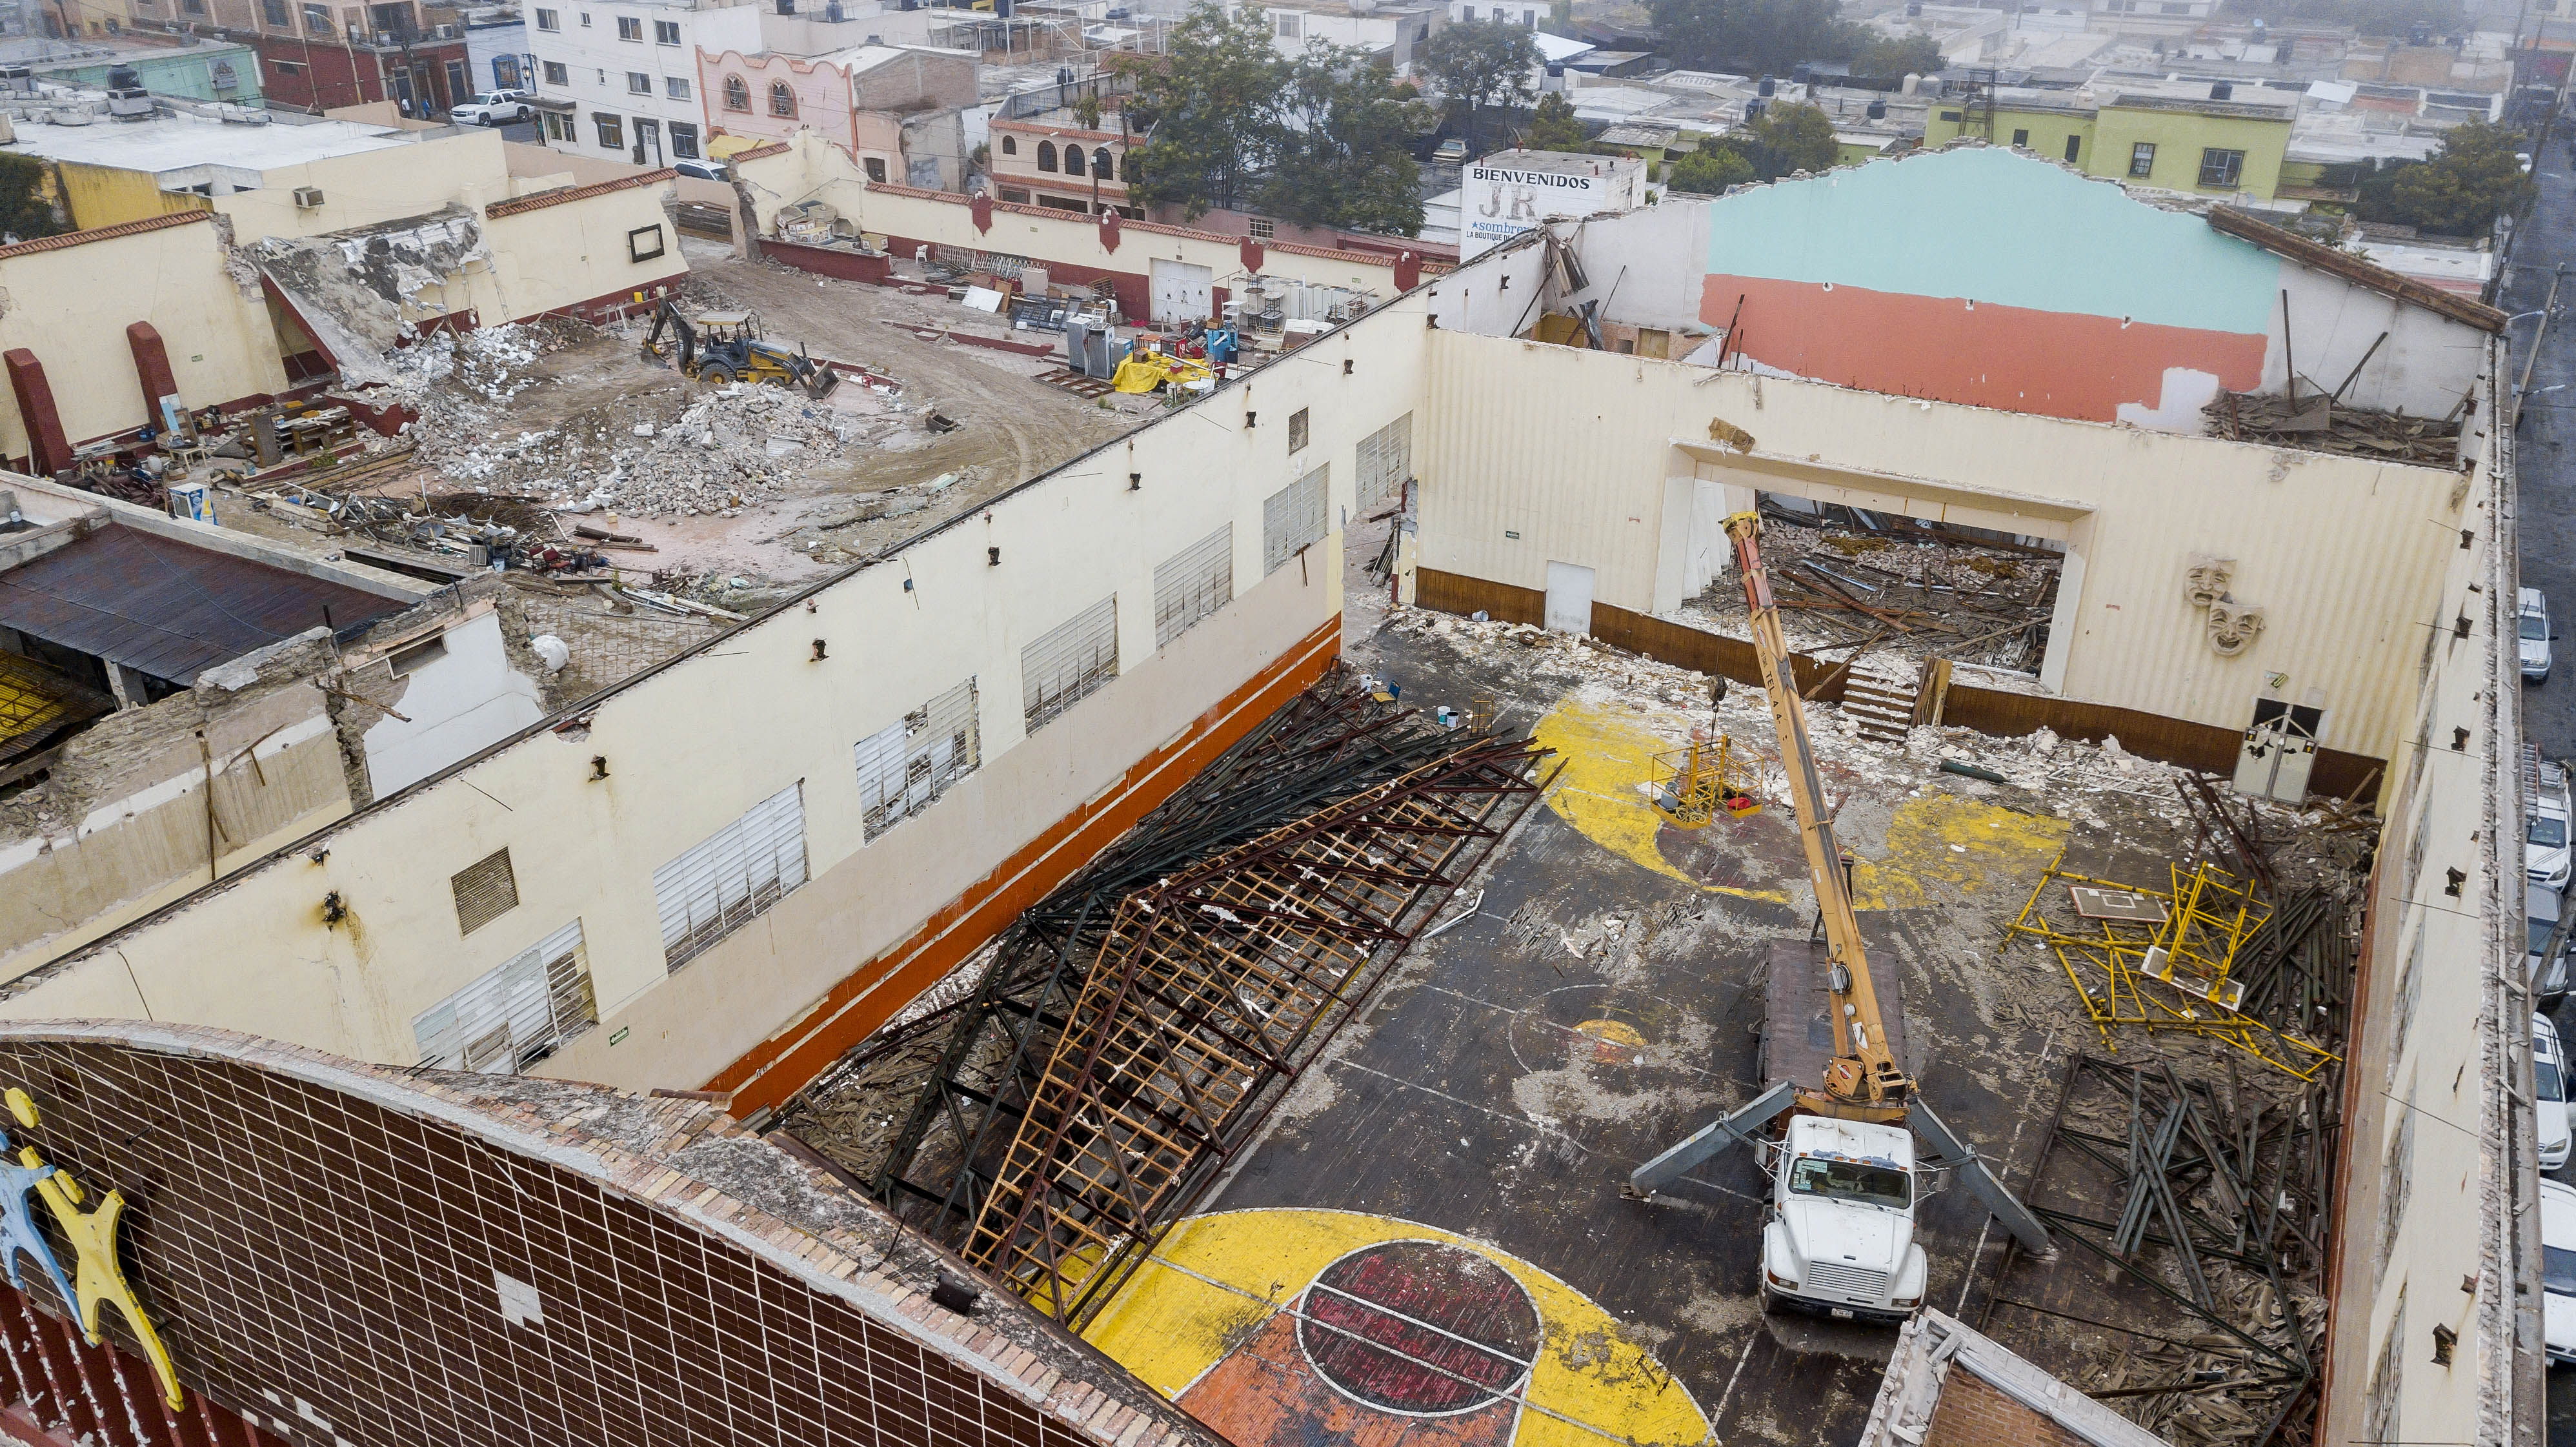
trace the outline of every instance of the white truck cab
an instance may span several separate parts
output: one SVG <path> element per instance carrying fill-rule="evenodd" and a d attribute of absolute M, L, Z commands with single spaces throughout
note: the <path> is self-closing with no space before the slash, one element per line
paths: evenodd
<path fill-rule="evenodd" d="M 1912 1135 L 1906 1128 L 1797 1114 L 1772 1146 L 1773 1180 L 1763 1234 L 1764 1310 L 1803 1309 L 1838 1318 L 1887 1322 L 1908 1319 L 1920 1307 L 1926 1288 L 1927 1260 L 1915 1237 L 1915 1204 L 1921 1193 Z"/>

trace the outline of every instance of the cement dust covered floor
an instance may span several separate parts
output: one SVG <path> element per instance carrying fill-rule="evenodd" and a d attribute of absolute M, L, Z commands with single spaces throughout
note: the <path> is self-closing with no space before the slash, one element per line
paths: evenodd
<path fill-rule="evenodd" d="M 1554 637 L 1398 608 L 1349 654 L 1423 709 L 1493 696 L 1505 728 L 1532 731 L 1565 760 L 1556 789 L 1520 826 L 1359 1017 L 1303 1076 L 1195 1217 L 1178 1225 L 1089 1331 L 1094 1342 L 1246 1447 L 1424 1440 L 1849 1443 L 1865 1419 L 1893 1333 L 1761 1312 L 1755 1295 L 1763 1181 L 1750 1158 L 1726 1156 L 1648 1204 L 1618 1195 L 1633 1165 L 1751 1095 L 1767 942 L 1806 934 L 1814 906 L 1773 758 L 1762 813 L 1689 832 L 1667 827 L 1648 805 L 1649 760 L 1710 718 L 1705 678 Z M 2001 947 L 2005 927 L 2053 858 L 2088 874 L 2154 883 L 2195 838 L 2166 770 L 2111 750 L 1920 729 L 1906 747 L 1863 742 L 1820 706 L 1810 716 L 1844 844 L 1852 850 L 1873 966 L 1901 984 L 1912 1066 L 1928 1099 L 2015 1179 L 2029 1168 L 2070 1049 L 2101 1047 L 2053 961 Z M 2003 1242 L 1963 1190 L 1919 1208 L 1934 1305 L 1956 1310 L 1991 1272 Z M 1738 745 L 1773 755 L 1760 691 L 1736 687 L 1717 714 Z M 1418 1255 L 1393 1272 L 1337 1264 L 1391 1243 L 1469 1253 L 1502 1274 Z M 1999 786 L 1937 771 L 1943 755 L 1969 756 L 2013 781 Z M 1384 1343 L 1422 1343 L 1409 1383 L 1388 1384 Z M 1530 1327 L 1501 1277 L 1527 1293 Z M 2082 1345 L 2051 1369 L 2085 1365 Z"/>

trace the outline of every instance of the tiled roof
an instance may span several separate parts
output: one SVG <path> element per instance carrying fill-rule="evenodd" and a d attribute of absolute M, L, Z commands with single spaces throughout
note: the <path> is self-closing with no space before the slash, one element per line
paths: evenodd
<path fill-rule="evenodd" d="M 42 252 L 58 250 L 213 219 L 215 213 L 210 209 L 191 209 L 99 228 L 71 232 L 0 247 L 0 260 Z"/>
<path fill-rule="evenodd" d="M 674 169 L 665 168 L 615 180 L 567 188 L 559 188 L 496 202 L 485 207 L 486 218 L 496 218 L 519 214 L 628 189 L 675 180 L 677 173 Z"/>

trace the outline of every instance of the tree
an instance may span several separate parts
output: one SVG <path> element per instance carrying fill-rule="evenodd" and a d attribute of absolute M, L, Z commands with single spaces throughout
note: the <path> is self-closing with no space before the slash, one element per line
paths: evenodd
<path fill-rule="evenodd" d="M 1527 149 L 1566 152 L 1587 152 L 1590 148 L 1588 135 L 1569 102 L 1559 93 L 1551 92 L 1540 97 L 1533 122 L 1526 134 L 1524 143 Z"/>
<path fill-rule="evenodd" d="M 1766 182 L 1801 171 L 1820 172 L 1833 168 L 1841 153 L 1831 120 L 1821 108 L 1810 104 L 1783 104 L 1775 102 L 1728 137 L 1742 153 L 1755 175 Z"/>
<path fill-rule="evenodd" d="M 1287 65 L 1273 50 L 1266 13 L 1249 5 L 1233 17 L 1202 0 L 1170 32 L 1167 54 L 1143 70 L 1128 110 L 1149 132 L 1144 145 L 1131 148 L 1139 173 L 1134 192 L 1147 203 L 1176 205 L 1193 221 L 1213 207 L 1232 209 L 1248 202 L 1258 178 L 1266 174 L 1280 141 L 1275 105 Z"/>
<path fill-rule="evenodd" d="M 2500 214 L 2523 203 L 2534 190 L 2516 154 L 2521 138 L 2514 130 L 2474 120 L 2451 129 L 2440 152 L 2427 162 L 2399 167 L 2380 184 L 2364 186 L 2363 219 L 2393 221 L 2441 234 L 2467 236 L 2485 233 Z"/>
<path fill-rule="evenodd" d="M 67 230 L 45 192 L 48 170 L 40 160 L 24 155 L 0 154 L 0 232 L 21 241 L 60 234 Z"/>
<path fill-rule="evenodd" d="M 1484 105 L 1526 105 L 1535 93 L 1534 76 L 1543 61 L 1530 30 L 1502 19 L 1451 24 L 1438 31 L 1416 51 L 1418 67 L 1434 81 L 1453 108 L 1463 108 L 1470 150 L 1475 149 L 1477 110 Z"/>
<path fill-rule="evenodd" d="M 1785 74 L 1798 60 L 1844 60 L 1857 53 L 1869 32 L 1837 19 L 1837 0 L 1648 0 L 1648 9 L 1663 38 L 1662 52 L 1681 66 Z"/>
<path fill-rule="evenodd" d="M 1755 171 L 1740 151 L 1715 138 L 1704 138 L 1694 152 L 1673 164 L 1669 179 L 1669 188 L 1674 191 L 1720 196 L 1731 186 L 1755 180 Z"/>
<path fill-rule="evenodd" d="M 1878 37 L 1861 46 L 1851 62 L 1855 76 L 1880 79 L 1896 79 L 1908 74 L 1927 74 L 1943 69 L 1944 60 L 1938 43 L 1926 36 Z"/>
<path fill-rule="evenodd" d="M 1412 88 L 1396 83 L 1387 70 L 1362 58 L 1359 52 L 1317 40 L 1289 68 L 1277 102 L 1279 140 L 1274 167 L 1259 196 L 1262 209 L 1275 216 L 1315 225 L 1342 226 L 1409 235 L 1419 231 L 1423 220 L 1418 167 L 1406 148 L 1415 131 Z"/>

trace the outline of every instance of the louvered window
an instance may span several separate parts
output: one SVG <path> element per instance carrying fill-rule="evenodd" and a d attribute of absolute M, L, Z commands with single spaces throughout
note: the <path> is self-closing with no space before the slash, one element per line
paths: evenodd
<path fill-rule="evenodd" d="M 1295 558 L 1300 550 L 1322 540 L 1327 530 L 1327 467 L 1318 467 L 1287 487 L 1270 496 L 1264 503 L 1264 576 L 1271 574 Z"/>
<path fill-rule="evenodd" d="M 1199 621 L 1219 610 L 1231 600 L 1232 568 L 1231 524 L 1226 524 L 1157 567 L 1154 577 L 1157 648 L 1164 646 Z"/>
<path fill-rule="evenodd" d="M 1407 413 L 1361 441 L 1357 449 L 1356 494 L 1355 505 L 1361 516 L 1371 515 L 1395 501 L 1400 485 L 1410 477 L 1410 427 L 1413 414 Z"/>
<path fill-rule="evenodd" d="M 937 696 L 886 729 L 857 743 L 855 753 L 866 839 L 873 840 L 889 828 L 923 811 L 955 782 L 974 770 L 980 762 L 976 684 L 973 678 Z"/>
<path fill-rule="evenodd" d="M 584 953 L 581 924 L 576 920 L 527 951 L 482 976 L 413 1020 L 421 1063 L 430 1067 L 495 1073 L 515 1073 L 549 1054 L 564 1042 L 596 1023 L 596 1003 Z"/>
<path fill-rule="evenodd" d="M 800 782 L 761 803 L 711 837 L 654 871 L 654 887 L 668 969 L 675 969 L 806 882 L 806 863 Z"/>
<path fill-rule="evenodd" d="M 505 847 L 450 877 L 460 934 L 469 935 L 519 904 L 509 850 Z"/>
<path fill-rule="evenodd" d="M 1113 680 L 1119 671 L 1115 594 L 1089 607 L 1048 634 L 1024 647 L 1022 659 L 1025 728 L 1032 734 L 1093 691 Z"/>

